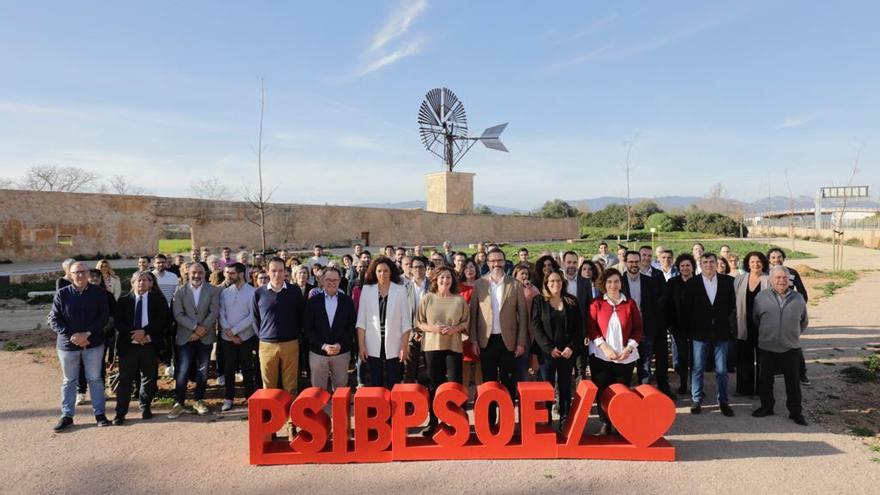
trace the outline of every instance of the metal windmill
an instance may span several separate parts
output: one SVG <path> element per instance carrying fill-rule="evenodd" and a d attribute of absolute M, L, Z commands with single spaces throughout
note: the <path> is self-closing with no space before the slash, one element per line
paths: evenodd
<path fill-rule="evenodd" d="M 467 119 L 463 104 L 452 91 L 446 88 L 436 88 L 429 91 L 420 105 L 418 119 L 421 139 L 427 150 L 439 157 L 444 163 L 448 172 L 452 171 L 454 167 L 476 142 L 480 141 L 488 148 L 506 152 L 509 151 L 498 138 L 508 124 L 504 123 L 486 129 L 480 137 L 467 137 Z"/>

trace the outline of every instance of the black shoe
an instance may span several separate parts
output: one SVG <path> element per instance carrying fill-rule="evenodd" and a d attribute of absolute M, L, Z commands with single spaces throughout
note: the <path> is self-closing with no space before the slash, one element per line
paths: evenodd
<path fill-rule="evenodd" d="M 60 432 L 66 429 L 73 424 L 73 418 L 66 416 L 62 416 L 57 423 L 52 429 L 56 432 Z"/>
<path fill-rule="evenodd" d="M 153 414 L 150 408 L 146 406 L 141 412 L 141 416 L 143 420 L 148 420 L 152 418 Z"/>
<path fill-rule="evenodd" d="M 799 415 L 791 415 L 790 413 L 789 418 L 791 419 L 797 424 L 803 426 L 807 426 L 808 424 L 803 415 L 797 414 Z"/>
<path fill-rule="evenodd" d="M 102 427 L 111 426 L 112 424 L 103 413 L 95 416 L 97 426 Z"/>
<path fill-rule="evenodd" d="M 702 403 L 698 402 L 692 405 L 690 409 L 691 414 L 700 414 L 701 412 L 701 404 Z"/>
<path fill-rule="evenodd" d="M 421 432 L 422 436 L 429 438 L 431 438 L 434 434 L 436 430 L 437 424 L 433 423 L 429 423 Z"/>
<path fill-rule="evenodd" d="M 112 422 L 113 426 L 120 426 L 124 424 L 125 420 L 125 416 L 123 415 L 117 414 Z"/>
<path fill-rule="evenodd" d="M 727 417 L 732 417 L 734 416 L 734 412 L 732 408 L 727 404 L 726 403 L 724 404 L 720 404 L 720 409 L 723 415 Z"/>
<path fill-rule="evenodd" d="M 663 388 L 659 388 L 660 392 L 670 398 L 673 402 L 677 400 L 677 398 L 676 394 L 672 392 L 672 391 L 669 387 L 665 387 Z"/>
<path fill-rule="evenodd" d="M 614 432 L 614 430 L 610 423 L 603 423 L 603 424 L 599 431 L 598 435 L 606 436 L 608 435 L 612 435 Z"/>
<path fill-rule="evenodd" d="M 752 412 L 752 416 L 758 418 L 763 417 L 770 416 L 774 415 L 774 411 L 769 409 L 762 408 L 758 408 Z"/>
<path fill-rule="evenodd" d="M 807 376 L 804 376 L 800 377 L 800 382 L 802 385 L 809 386 L 811 385 L 811 382 Z"/>

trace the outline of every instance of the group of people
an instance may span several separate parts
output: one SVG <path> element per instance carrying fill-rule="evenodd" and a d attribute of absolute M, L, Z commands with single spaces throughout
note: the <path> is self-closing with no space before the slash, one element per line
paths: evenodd
<path fill-rule="evenodd" d="M 241 381 L 245 400 L 258 388 L 279 388 L 296 396 L 301 380 L 329 390 L 350 385 L 388 387 L 403 382 L 426 384 L 431 396 L 447 380 L 475 386 L 485 381 L 500 381 L 516 400 L 516 382 L 539 379 L 554 384 L 560 430 L 570 412 L 573 381 L 590 377 L 602 391 L 613 383 L 631 384 L 634 372 L 639 383 L 652 383 L 675 400 L 669 377 L 669 342 L 681 394 L 691 392 L 691 413 L 700 414 L 704 399 L 703 374 L 714 366 L 721 413 L 732 417 L 727 391 L 729 363 L 736 367 L 738 394 L 760 395 L 761 405 L 753 416 L 773 415 L 773 381 L 775 373 L 784 373 L 790 418 L 805 425 L 800 402 L 802 357 L 798 336 L 807 326 L 806 294 L 797 272 L 783 266 L 784 252 L 777 248 L 744 256 L 742 273 L 732 252 L 716 255 L 695 244 L 692 252 L 678 255 L 664 248 L 621 249 L 616 257 L 602 241 L 597 255 L 588 258 L 572 251 L 556 254 L 545 251 L 533 262 L 525 246 L 510 261 L 498 245 L 479 243 L 472 256 L 455 250 L 445 241 L 441 249 L 386 246 L 375 256 L 360 243 L 337 261 L 316 244 L 310 258 L 302 260 L 283 250 L 267 258 L 242 251 L 234 258 L 226 247 L 218 257 L 205 249 L 192 251 L 191 260 L 141 256 L 128 293 L 121 294 L 121 282 L 104 259 L 92 271 L 82 262 L 66 261 L 49 318 L 62 368 L 62 416 L 54 428 L 58 431 L 68 428 L 87 385 L 98 426 L 124 425 L 133 393 L 137 394 L 142 419 L 151 419 L 160 362 L 175 377 L 174 400 L 169 419 L 184 414 L 189 382 L 195 381 L 193 410 L 200 415 L 210 412 L 204 401 L 213 356 L 224 399 L 221 411 L 233 409 L 237 381 Z M 120 363 L 114 421 L 106 418 L 104 392 L 106 366 L 115 359 Z M 599 406 L 603 435 L 615 432 Z M 433 414 L 422 433 L 432 435 L 438 424 Z M 490 423 L 498 412 L 490 409 Z"/>

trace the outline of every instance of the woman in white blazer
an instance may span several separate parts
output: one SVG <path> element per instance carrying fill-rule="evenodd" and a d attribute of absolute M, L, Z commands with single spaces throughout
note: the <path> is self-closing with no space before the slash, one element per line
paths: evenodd
<path fill-rule="evenodd" d="M 402 366 L 408 359 L 408 341 L 412 326 L 412 314 L 408 301 L 406 289 L 398 283 L 400 276 L 399 268 L 390 258 L 380 256 L 372 260 L 367 270 L 360 295 L 357 322 L 357 329 L 360 357 L 361 361 L 367 363 L 368 373 L 368 382 L 370 386 L 383 386 L 390 389 L 402 379 Z"/>
<path fill-rule="evenodd" d="M 769 287 L 769 281 L 767 273 L 769 265 L 763 253 L 755 251 L 747 254 L 743 261 L 747 272 L 738 276 L 734 283 L 736 298 L 737 330 L 736 353 L 736 394 L 748 396 L 758 395 L 757 384 L 758 370 L 756 365 L 757 351 L 758 329 L 752 317 L 753 301 L 759 292 Z"/>

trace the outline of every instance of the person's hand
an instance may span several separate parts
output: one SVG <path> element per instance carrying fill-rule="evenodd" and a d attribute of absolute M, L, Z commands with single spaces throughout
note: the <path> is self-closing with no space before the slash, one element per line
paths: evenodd
<path fill-rule="evenodd" d="M 200 325 L 198 325 L 195 329 L 194 331 L 198 336 L 200 338 L 206 335 L 208 331 L 207 330 L 204 326 Z"/>
<path fill-rule="evenodd" d="M 406 363 L 409 359 L 409 353 L 408 346 L 404 345 L 401 349 L 399 353 L 399 361 L 402 363 Z"/>
<path fill-rule="evenodd" d="M 525 346 L 521 345 L 517 345 L 516 349 L 515 350 L 515 357 L 520 357 L 525 354 L 526 350 Z"/>
<path fill-rule="evenodd" d="M 366 363 L 368 359 L 368 353 L 366 349 L 362 346 L 359 350 L 359 356 L 362 363 Z"/>
<path fill-rule="evenodd" d="M 451 330 L 451 328 L 447 326 L 438 326 L 439 333 L 441 333 L 441 335 L 446 335 L 450 334 Z"/>
<path fill-rule="evenodd" d="M 572 356 L 573 352 L 572 348 L 567 347 L 561 352 L 561 356 L 566 359 L 568 359 Z"/>
<path fill-rule="evenodd" d="M 617 361 L 622 361 L 626 359 L 630 356 L 632 352 L 632 348 L 630 346 L 626 346 L 623 350 L 618 356 Z"/>
<path fill-rule="evenodd" d="M 144 341 L 146 337 L 145 331 L 142 329 L 132 330 L 132 340 L 133 340 L 142 346 L 145 342 Z"/>
<path fill-rule="evenodd" d="M 78 332 L 71 335 L 70 340 L 74 345 L 81 347 L 87 347 L 89 344 L 89 340 L 87 334 L 84 332 Z"/>
<path fill-rule="evenodd" d="M 189 342 L 193 342 L 199 340 L 200 336 L 196 333 L 195 332 L 191 334 L 188 340 Z"/>
<path fill-rule="evenodd" d="M 557 358 L 561 357 L 562 353 L 558 350 L 559 349 L 554 347 L 550 354 L 552 358 Z"/>
<path fill-rule="evenodd" d="M 607 343 L 603 343 L 600 348 L 605 354 L 608 359 L 612 361 L 616 361 L 619 360 L 619 356 Z"/>
<path fill-rule="evenodd" d="M 474 341 L 472 344 L 472 351 L 475 356 L 479 356 L 480 352 L 480 348 L 478 342 Z"/>
<path fill-rule="evenodd" d="M 414 342 L 421 342 L 423 335 L 423 333 L 419 331 L 414 333 L 412 338 Z"/>
<path fill-rule="evenodd" d="M 223 333 L 224 336 L 231 340 L 232 340 L 234 335 L 231 329 L 225 329 Z"/>
<path fill-rule="evenodd" d="M 234 344 L 239 345 L 241 345 L 243 342 L 241 338 L 237 335 L 232 334 L 231 340 Z"/>

